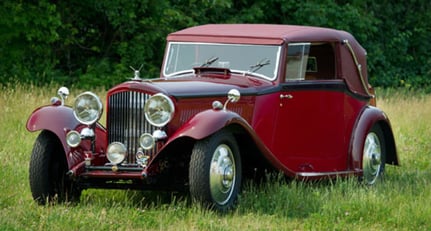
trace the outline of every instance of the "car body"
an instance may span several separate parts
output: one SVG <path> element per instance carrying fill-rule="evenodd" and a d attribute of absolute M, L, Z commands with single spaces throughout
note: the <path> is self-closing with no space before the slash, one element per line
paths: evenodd
<path fill-rule="evenodd" d="M 310 180 L 339 177 L 356 176 L 371 185 L 377 182 L 384 170 L 385 164 L 399 165 L 394 137 L 389 119 L 377 106 L 373 87 L 368 83 L 366 52 L 350 33 L 334 29 L 305 26 L 254 24 L 210 24 L 188 28 L 169 34 L 160 78 L 141 78 L 137 69 L 133 78 L 110 89 L 106 101 L 106 127 L 99 123 L 103 108 L 102 101 L 95 93 L 85 92 L 79 95 L 71 107 L 63 103 L 69 94 L 67 88 L 60 88 L 59 95 L 50 105 L 35 109 L 26 124 L 29 131 L 42 131 L 36 141 L 30 163 L 30 185 L 34 199 L 42 204 L 51 198 L 66 200 L 77 199 L 84 188 L 107 188 L 157 190 L 188 190 L 194 199 L 223 212 L 234 207 L 243 179 L 262 174 L 269 170 L 280 171 L 290 178 Z"/>

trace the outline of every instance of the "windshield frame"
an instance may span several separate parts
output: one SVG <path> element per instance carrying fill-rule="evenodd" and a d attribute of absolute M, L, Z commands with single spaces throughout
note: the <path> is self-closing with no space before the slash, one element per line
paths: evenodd
<path fill-rule="evenodd" d="M 246 70 L 230 69 L 229 67 L 225 67 L 233 73 L 240 73 L 244 75 L 250 75 L 272 81 L 276 80 L 278 76 L 282 50 L 282 45 L 253 44 L 228 43 L 223 43 L 189 42 L 185 42 L 169 41 L 167 46 L 167 50 L 165 55 L 165 59 L 163 63 L 163 68 L 162 73 L 164 77 L 168 78 L 172 78 L 181 77 L 188 74 L 194 74 L 193 67 L 186 69 L 174 72 L 168 74 L 166 70 L 170 62 L 171 48 L 175 45 L 179 45 L 184 44 L 193 45 L 226 46 L 249 46 L 268 47 L 272 47 L 276 48 L 275 61 L 274 67 L 272 72 L 274 76 L 267 76 L 258 72 L 254 72 L 250 71 L 251 67 Z M 250 66 L 257 64 L 255 63 L 250 63 Z M 257 58 L 255 62 L 259 61 Z"/>

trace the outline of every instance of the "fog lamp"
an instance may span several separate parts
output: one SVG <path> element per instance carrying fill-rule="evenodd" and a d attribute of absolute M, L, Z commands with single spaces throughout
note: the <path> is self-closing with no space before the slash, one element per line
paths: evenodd
<path fill-rule="evenodd" d="M 119 142 L 113 142 L 108 146 L 107 153 L 107 157 L 110 162 L 115 165 L 120 163 L 123 162 L 127 155 L 127 150 L 124 144 L 123 144 Z"/>
<path fill-rule="evenodd" d="M 66 141 L 69 146 L 73 148 L 78 147 L 81 141 L 81 134 L 74 130 L 71 131 L 69 131 L 66 136 Z"/>
<path fill-rule="evenodd" d="M 148 133 L 145 133 L 141 135 L 139 139 L 140 146 L 145 150 L 148 150 L 153 148 L 155 144 L 155 140 L 153 136 L 152 135 Z"/>

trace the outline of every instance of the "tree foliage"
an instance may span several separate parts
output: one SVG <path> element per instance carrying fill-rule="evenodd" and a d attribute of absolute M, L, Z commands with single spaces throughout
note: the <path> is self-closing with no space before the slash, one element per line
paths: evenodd
<path fill-rule="evenodd" d="M 55 5 L 42 1 L 30 4 L 21 2 L 13 2 L 5 1 L 0 4 L 0 35 L 0 79 L 4 82 L 14 78 L 19 80 L 25 78 L 32 79 L 38 82 L 44 82 L 49 81 L 50 76 L 49 72 L 54 69 L 58 61 L 55 55 L 52 51 L 52 45 L 59 40 L 59 34 L 57 30 L 61 26 L 61 21 Z"/>
<path fill-rule="evenodd" d="M 375 86 L 392 87 L 403 86 L 417 88 L 425 86 L 431 89 L 431 3 L 427 0 L 392 1 L 388 0 L 318 0 L 305 1 L 291 0 L 109 0 L 66 1 L 44 0 L 34 1 L 28 0 L 15 1 L 8 0 L 0 2 L 0 54 L 0 84 L 14 79 L 41 84 L 56 81 L 66 84 L 78 83 L 83 86 L 105 85 L 110 86 L 131 77 L 130 65 L 137 69 L 142 65 L 142 74 L 149 77 L 158 77 L 165 46 L 165 38 L 168 33 L 191 26 L 210 23 L 263 23 L 308 25 L 328 27 L 345 30 L 353 34 L 368 52 L 368 63 L 371 81 Z"/>

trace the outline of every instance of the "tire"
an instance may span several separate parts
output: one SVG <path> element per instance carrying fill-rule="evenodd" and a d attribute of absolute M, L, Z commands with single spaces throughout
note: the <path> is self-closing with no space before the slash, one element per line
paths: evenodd
<path fill-rule="evenodd" d="M 384 135 L 382 130 L 379 125 L 374 125 L 365 138 L 363 152 L 362 164 L 363 174 L 361 178 L 364 184 L 369 185 L 373 185 L 383 178 L 385 168 L 386 156 L 386 149 Z"/>
<path fill-rule="evenodd" d="M 222 130 L 203 140 L 197 142 L 193 149 L 189 169 L 189 188 L 192 199 L 210 208 L 223 212 L 230 210 L 235 206 L 240 189 L 242 177 L 241 160 L 238 146 L 233 135 L 229 132 Z"/>
<path fill-rule="evenodd" d="M 66 202 L 74 202 L 78 201 L 82 191 L 75 187 L 72 182 L 66 174 L 68 170 L 64 151 L 62 145 L 54 134 L 48 131 L 42 131 L 37 138 L 33 147 L 29 168 L 29 182 L 33 198 L 38 204 L 43 205 L 49 202 L 57 202 L 61 203 Z"/>

